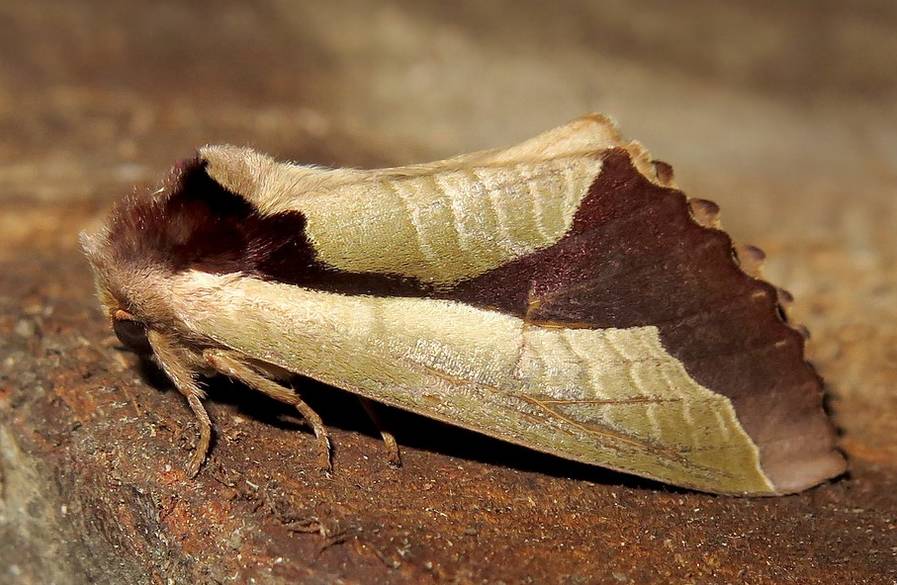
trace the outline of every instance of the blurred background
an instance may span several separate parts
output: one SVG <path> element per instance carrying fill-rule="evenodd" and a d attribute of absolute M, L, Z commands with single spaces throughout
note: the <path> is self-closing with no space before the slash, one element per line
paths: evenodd
<path fill-rule="evenodd" d="M 892 0 L 751 2 L 573 1 L 242 2 L 0 1 L 0 459 L 5 484 L 0 512 L 0 583 L 165 582 L 375 582 L 610 582 L 893 583 L 897 569 L 897 228 L 897 5 Z M 245 143 L 280 158 L 327 165 L 368 167 L 418 162 L 515 142 L 594 110 L 608 114 L 658 158 L 670 162 L 685 193 L 717 201 L 732 236 L 767 250 L 767 277 L 797 297 L 792 314 L 813 332 L 809 353 L 831 388 L 831 402 L 853 470 L 850 477 L 798 497 L 763 501 L 729 500 L 629 483 L 614 474 L 567 479 L 563 468 L 507 469 L 506 463 L 412 449 L 406 471 L 375 484 L 382 470 L 352 449 L 377 451 L 375 436 L 337 433 L 349 472 L 324 485 L 311 478 L 276 479 L 287 503 L 272 504 L 223 471 L 199 478 L 187 497 L 166 468 L 192 441 L 189 413 L 172 393 L 153 392 L 139 379 L 120 382 L 134 366 L 116 352 L 90 350 L 110 335 L 94 306 L 89 274 L 77 248 L 77 231 L 93 223 L 116 197 L 159 179 L 171 163 L 203 143 Z M 247 478 L 260 466 L 225 456 L 234 437 L 259 435 L 275 468 L 279 452 L 302 449 L 288 465 L 301 468 L 312 443 L 249 417 L 234 428 L 239 409 L 224 402 L 210 408 L 223 427 L 215 455 Z M 283 511 L 304 508 L 326 502 L 320 535 L 298 535 L 283 528 Z M 424 510 L 430 501 L 441 501 L 444 518 Z M 420 492 L 421 500 L 396 501 L 394 493 Z"/>
<path fill-rule="evenodd" d="M 44 200 L 71 200 L 113 195 L 97 187 L 154 179 L 174 159 L 209 141 L 250 144 L 281 157 L 326 164 L 366 166 L 424 160 L 516 141 L 590 111 L 606 112 L 618 120 L 624 132 L 643 141 L 659 158 L 672 160 L 686 189 L 723 200 L 730 225 L 767 219 L 772 178 L 778 199 L 812 201 L 865 195 L 845 192 L 848 184 L 869 180 L 863 190 L 886 187 L 897 158 L 894 137 L 897 102 L 897 17 L 892 2 L 685 2 L 673 8 L 666 2 L 351 2 L 134 2 L 4 3 L 0 10 L 4 34 L 0 40 L 0 154 L 4 163 L 0 183 L 6 196 L 40 194 Z M 831 229 L 838 220 L 817 203 L 800 207 L 803 227 Z"/>

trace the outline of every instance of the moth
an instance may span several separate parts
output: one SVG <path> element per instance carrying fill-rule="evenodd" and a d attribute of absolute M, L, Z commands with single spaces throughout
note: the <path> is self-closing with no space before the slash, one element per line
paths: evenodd
<path fill-rule="evenodd" d="M 321 468 L 330 468 L 330 445 L 323 421 L 285 381 L 296 373 L 382 403 L 567 459 L 610 468 L 676 485 L 720 494 L 773 495 L 797 492 L 844 472 L 846 463 L 835 445 L 835 430 L 822 405 L 822 381 L 805 359 L 801 328 L 789 326 L 782 307 L 789 295 L 759 278 L 762 251 L 735 245 L 720 227 L 716 204 L 687 197 L 675 187 L 671 166 L 653 159 L 638 142 L 625 140 L 607 117 L 592 114 L 511 147 L 468 154 L 433 163 L 375 170 L 334 169 L 280 162 L 246 147 L 206 146 L 174 168 L 159 190 L 121 198 L 97 233 L 82 235 L 82 246 L 92 266 L 99 298 L 119 339 L 129 348 L 152 356 L 187 401 L 199 424 L 199 440 L 187 471 L 194 476 L 207 456 L 211 432 L 201 377 L 222 374 L 296 408 L 316 434 Z"/>

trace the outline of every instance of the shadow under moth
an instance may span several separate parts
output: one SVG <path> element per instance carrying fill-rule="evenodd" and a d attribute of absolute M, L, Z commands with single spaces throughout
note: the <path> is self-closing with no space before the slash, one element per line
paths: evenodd
<path fill-rule="evenodd" d="M 93 268 L 99 296 L 121 341 L 135 351 L 150 354 L 187 400 L 200 426 L 200 439 L 187 471 L 195 476 L 206 456 L 212 431 L 198 378 L 220 373 L 297 408 L 317 435 L 321 467 L 330 468 L 330 447 L 324 423 L 284 381 L 298 373 L 364 397 L 560 457 L 628 472 L 679 486 L 723 494 L 772 495 L 797 492 L 843 472 L 846 462 L 835 446 L 835 431 L 822 406 L 822 382 L 804 358 L 804 335 L 787 323 L 782 306 L 791 296 L 760 279 L 761 250 L 735 246 L 720 226 L 715 203 L 687 197 L 675 187 L 670 165 L 652 160 L 640 143 L 625 141 L 608 118 L 593 114 L 509 148 L 484 151 L 427 164 L 376 170 L 331 169 L 280 162 L 245 147 L 207 146 L 176 166 L 160 189 L 120 199 L 98 233 L 82 235 L 82 244 Z"/>

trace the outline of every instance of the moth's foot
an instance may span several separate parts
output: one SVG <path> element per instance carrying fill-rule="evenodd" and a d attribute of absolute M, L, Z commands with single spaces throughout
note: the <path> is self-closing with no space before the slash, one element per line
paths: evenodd
<path fill-rule="evenodd" d="M 318 460 L 318 468 L 322 475 L 328 478 L 331 477 L 333 469 L 331 455 L 331 444 L 326 429 L 322 424 L 318 426 L 309 421 L 315 433 L 319 451 Z"/>
<path fill-rule="evenodd" d="M 205 460 L 206 455 L 198 449 L 196 449 L 193 454 L 187 462 L 185 466 L 185 470 L 189 478 L 193 478 L 196 477 L 201 467 Z"/>
<path fill-rule="evenodd" d="M 379 432 L 383 441 L 388 464 L 392 467 L 401 467 L 401 461 L 399 448 L 396 440 L 393 434 L 389 431 L 387 426 L 379 413 L 377 404 L 373 401 L 363 397 L 359 397 L 360 402 L 365 411 Z"/>
<path fill-rule="evenodd" d="M 199 434 L 198 441 L 192 456 L 187 464 L 186 469 L 188 477 L 192 478 L 196 476 L 207 457 L 211 440 L 211 423 L 207 414 L 199 398 L 196 394 L 191 394 L 187 397 L 188 403 L 196 418 L 199 429 Z"/>
<path fill-rule="evenodd" d="M 399 447 L 395 438 L 392 434 L 386 431 L 381 431 L 381 435 L 384 445 L 388 466 L 395 468 L 400 468 L 402 465 Z"/>
<path fill-rule="evenodd" d="M 319 451 L 318 466 L 324 474 L 329 476 L 332 470 L 330 440 L 326 429 L 320 417 L 293 389 L 285 387 L 266 377 L 248 365 L 240 354 L 223 350 L 208 349 L 203 354 L 206 361 L 215 371 L 237 380 L 263 393 L 276 400 L 293 406 L 313 431 L 318 443 Z"/>

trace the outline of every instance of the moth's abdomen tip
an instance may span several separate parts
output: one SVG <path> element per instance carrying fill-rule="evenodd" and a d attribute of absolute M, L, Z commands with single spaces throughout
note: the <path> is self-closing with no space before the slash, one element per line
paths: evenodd
<path fill-rule="evenodd" d="M 812 455 L 798 458 L 791 458 L 777 466 L 766 470 L 767 475 L 773 480 L 775 495 L 785 495 L 797 493 L 844 475 L 848 470 L 848 463 L 843 453 L 832 445 L 831 448 L 817 449 Z"/>

